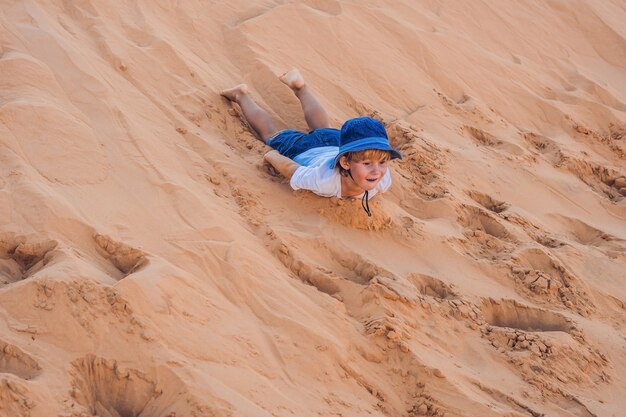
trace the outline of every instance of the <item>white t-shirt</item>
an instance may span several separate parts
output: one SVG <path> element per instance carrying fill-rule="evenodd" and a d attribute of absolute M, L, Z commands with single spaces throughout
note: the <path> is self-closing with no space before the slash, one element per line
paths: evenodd
<path fill-rule="evenodd" d="M 301 165 L 294 173 L 290 181 L 290 185 L 294 190 L 303 189 L 309 190 L 320 196 L 327 197 L 336 197 L 341 198 L 341 175 L 338 170 L 331 166 L 332 162 L 339 152 L 339 147 L 328 146 L 313 148 L 295 157 L 294 161 Z M 369 191 L 368 198 L 371 198 L 379 192 L 385 192 L 391 185 L 391 177 L 389 168 L 381 180 L 374 189 Z"/>

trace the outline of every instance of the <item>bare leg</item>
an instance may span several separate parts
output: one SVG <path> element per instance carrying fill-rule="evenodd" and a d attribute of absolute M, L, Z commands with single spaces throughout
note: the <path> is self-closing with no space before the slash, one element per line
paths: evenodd
<path fill-rule="evenodd" d="M 220 94 L 229 100 L 237 103 L 241 108 L 246 120 L 264 142 L 278 131 L 275 126 L 268 112 L 263 109 L 253 101 L 248 92 L 248 86 L 245 84 L 241 84 L 229 89 L 221 91 Z"/>
<path fill-rule="evenodd" d="M 326 128 L 330 126 L 328 116 L 325 110 L 321 104 L 317 99 L 311 90 L 307 87 L 301 74 L 296 68 L 290 71 L 285 73 L 279 77 L 280 81 L 281 81 L 291 88 L 300 101 L 306 121 L 310 129 Z"/>

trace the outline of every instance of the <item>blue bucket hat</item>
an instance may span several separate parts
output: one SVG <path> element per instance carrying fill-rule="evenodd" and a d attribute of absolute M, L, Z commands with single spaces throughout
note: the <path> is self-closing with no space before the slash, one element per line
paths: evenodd
<path fill-rule="evenodd" d="M 391 159 L 402 159 L 400 152 L 394 148 L 390 146 L 387 134 L 383 124 L 375 119 L 368 117 L 360 117 L 351 119 L 345 122 L 341 128 L 339 153 L 332 162 L 332 168 L 336 167 L 341 156 L 348 152 L 362 151 L 368 149 L 376 149 L 389 151 L 391 155 Z"/>

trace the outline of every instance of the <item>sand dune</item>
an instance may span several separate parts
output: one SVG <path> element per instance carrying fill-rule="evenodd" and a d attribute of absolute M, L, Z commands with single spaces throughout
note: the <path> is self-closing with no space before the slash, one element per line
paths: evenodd
<path fill-rule="evenodd" d="M 483 1 L 338 1 L 332 0 L 200 2 L 5 1 L 0 13 L 0 416 L 130 417 L 217 416 L 621 416 L 626 403 L 626 6 L 619 0 Z M 268 150 L 218 91 L 244 81 L 281 128 L 307 129 L 297 99 L 276 77 L 292 67 L 299 67 L 338 127 L 345 119 L 365 114 L 381 120 L 405 159 L 392 163 L 393 188 L 371 202 L 374 217 L 368 218 L 357 201 L 325 199 L 291 188 L 264 168 L 261 157 Z"/>

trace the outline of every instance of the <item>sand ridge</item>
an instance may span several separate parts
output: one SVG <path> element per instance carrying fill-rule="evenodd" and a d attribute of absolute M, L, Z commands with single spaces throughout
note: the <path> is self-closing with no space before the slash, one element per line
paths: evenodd
<path fill-rule="evenodd" d="M 585 417 L 621 415 L 626 391 L 626 88 L 626 10 L 620 1 L 526 1 L 442 2 L 304 0 L 213 4 L 119 1 L 53 2 L 5 2 L 0 17 L 0 416 L 128 417 L 219 416 L 543 416 Z M 266 148 L 219 90 L 245 82 L 255 100 L 270 112 L 280 128 L 307 129 L 296 97 L 277 77 L 293 67 L 299 68 L 338 128 L 345 118 L 367 115 L 384 122 L 390 141 L 405 157 L 391 164 L 393 185 L 388 193 L 371 201 L 372 219 L 363 212 L 358 201 L 319 198 L 305 191 L 295 192 L 261 163 Z"/>

